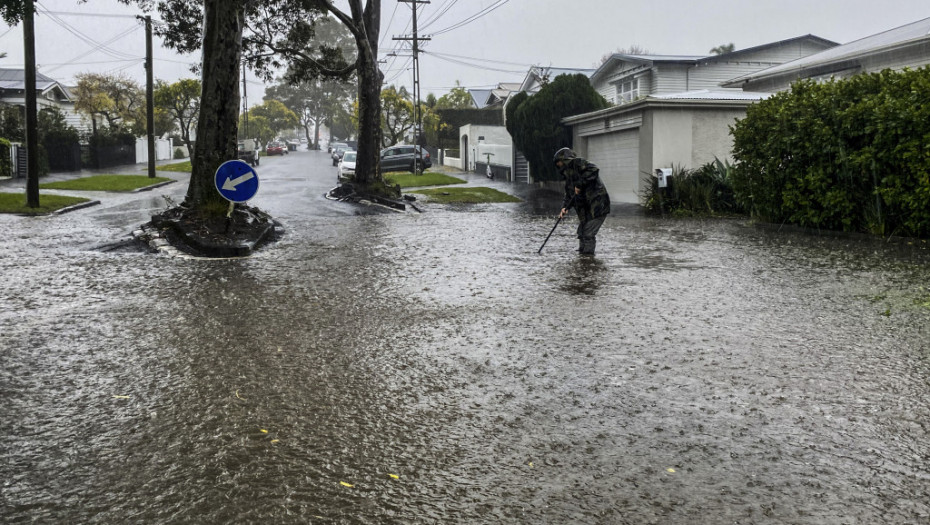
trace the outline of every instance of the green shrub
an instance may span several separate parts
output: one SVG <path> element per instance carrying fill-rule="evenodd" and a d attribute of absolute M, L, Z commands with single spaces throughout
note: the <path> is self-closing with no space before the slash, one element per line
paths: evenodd
<path fill-rule="evenodd" d="M 930 236 L 930 68 L 858 75 L 848 79 L 825 82 L 801 81 L 793 85 L 791 91 L 777 94 L 749 108 L 746 117 L 733 127 L 735 165 L 732 180 L 736 201 L 756 218 L 770 222 L 787 222 L 807 227 L 916 236 Z"/>
<path fill-rule="evenodd" d="M 677 215 L 713 215 L 738 213 L 743 212 L 735 200 L 729 177 L 731 167 L 729 163 L 716 160 L 697 169 L 687 170 L 679 166 L 673 168 L 673 172 L 666 188 L 658 188 L 658 178 L 652 177 L 650 185 L 645 188 L 642 200 L 647 211 L 654 213 L 671 213 Z"/>
<path fill-rule="evenodd" d="M 186 158 L 186 154 L 185 156 L 184 151 L 182 148 L 175 148 L 173 158 L 175 160 L 183 159 Z"/>
<path fill-rule="evenodd" d="M 12 146 L 10 141 L 4 138 L 0 138 L 0 177 L 9 177 L 13 175 L 13 169 L 11 155 L 11 150 Z"/>

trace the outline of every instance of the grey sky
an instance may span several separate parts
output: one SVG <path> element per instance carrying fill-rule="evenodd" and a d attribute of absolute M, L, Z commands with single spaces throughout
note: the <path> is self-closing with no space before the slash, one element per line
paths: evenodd
<path fill-rule="evenodd" d="M 501 82 L 519 82 L 530 65 L 594 68 L 602 56 L 622 47 L 637 45 L 659 54 L 706 54 L 714 46 L 732 42 L 739 49 L 809 34 L 843 43 L 929 17 L 930 3 L 925 0 L 707 0 L 656 0 L 639 2 L 616 0 L 433 0 L 418 7 L 421 36 L 433 36 L 420 60 L 423 93 L 445 94 L 459 80 L 465 87 L 486 87 Z M 40 9 L 55 12 L 81 13 L 94 16 L 57 15 L 58 21 L 46 13 L 36 17 L 37 57 L 41 73 L 70 84 L 78 72 L 121 72 L 143 81 L 144 32 L 132 16 L 139 11 L 110 0 L 91 0 L 83 5 L 74 0 L 36 0 Z M 410 34 L 411 4 L 382 0 L 382 57 L 399 43 L 391 38 Z M 155 78 L 170 80 L 192 76 L 187 67 L 200 57 L 176 55 L 156 44 Z M 0 67 L 22 67 L 22 33 L 20 27 L 6 28 L 0 24 L 0 51 L 8 52 Z M 408 58 L 391 58 L 382 66 L 390 83 L 409 86 L 413 83 Z M 248 90 L 250 105 L 260 102 L 264 89 L 251 75 Z M 486 9 L 492 11 L 456 28 L 444 31 Z M 93 50 L 99 43 L 106 43 L 107 51 Z"/>

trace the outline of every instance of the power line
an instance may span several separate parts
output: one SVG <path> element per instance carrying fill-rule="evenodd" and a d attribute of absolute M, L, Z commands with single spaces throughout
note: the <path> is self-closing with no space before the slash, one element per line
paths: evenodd
<path fill-rule="evenodd" d="M 428 36 L 434 36 L 446 33 L 453 30 L 460 28 L 490 13 L 508 3 L 511 0 L 497 0 L 495 3 L 483 9 L 477 13 L 467 18 L 444 29 L 435 32 Z"/>
<path fill-rule="evenodd" d="M 74 57 L 67 62 L 48 70 L 46 73 L 49 73 L 54 70 L 74 62 L 89 55 L 94 53 L 107 45 L 112 43 L 134 32 L 139 29 L 139 26 L 134 25 L 121 33 L 113 37 L 109 40 L 103 43 L 99 43 L 94 47 L 88 51 Z M 122 56 L 106 53 L 118 61 L 131 60 L 138 58 L 129 54 L 121 53 Z"/>
<path fill-rule="evenodd" d="M 430 52 L 424 51 L 424 53 L 428 53 L 436 56 L 443 57 L 448 57 L 473 61 L 494 63 L 499 64 L 519 66 L 529 68 L 532 64 L 517 63 L 488 59 L 450 54 L 439 53 L 434 51 Z"/>
<path fill-rule="evenodd" d="M 451 9 L 459 0 L 446 0 L 446 3 L 437 10 L 438 12 L 429 20 L 424 23 L 421 27 L 421 29 L 425 29 L 437 21 Z"/>
<path fill-rule="evenodd" d="M 398 9 L 400 2 L 397 2 L 388 24 L 387 23 L 386 29 L 382 33 L 381 41 L 379 43 L 379 49 L 384 43 L 387 33 L 391 26 Z"/>
<path fill-rule="evenodd" d="M 108 18 L 118 18 L 135 19 L 137 15 L 121 15 L 115 14 L 93 13 L 72 12 L 52 11 L 44 9 L 38 9 L 37 13 L 44 14 L 62 16 L 78 16 L 85 17 Z"/>
<path fill-rule="evenodd" d="M 483 65 L 470 63 L 465 61 L 446 57 L 422 50 L 423 53 L 444 61 L 487 71 L 491 71 L 518 74 L 525 74 L 526 70 L 509 70 L 485 66 Z"/>

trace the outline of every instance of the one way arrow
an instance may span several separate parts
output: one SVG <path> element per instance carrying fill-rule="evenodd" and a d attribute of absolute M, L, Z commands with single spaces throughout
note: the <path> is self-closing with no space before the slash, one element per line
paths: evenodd
<path fill-rule="evenodd" d="M 254 177 L 254 173 L 250 171 L 247 173 L 234 179 L 227 177 L 227 179 L 223 185 L 221 190 L 228 191 L 237 191 L 236 185 L 237 186 L 252 179 Z"/>

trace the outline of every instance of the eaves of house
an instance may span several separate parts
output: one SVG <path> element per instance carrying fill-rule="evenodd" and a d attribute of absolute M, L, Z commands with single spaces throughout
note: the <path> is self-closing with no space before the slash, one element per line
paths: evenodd
<path fill-rule="evenodd" d="M 822 51 L 802 58 L 732 79 L 721 85 L 725 87 L 740 87 L 750 84 L 788 77 L 793 78 L 809 78 L 833 74 L 839 74 L 859 69 L 863 60 L 876 55 L 890 54 L 910 48 L 923 47 L 930 50 L 930 17 L 925 19 Z M 926 58 L 930 62 L 930 52 Z"/>

